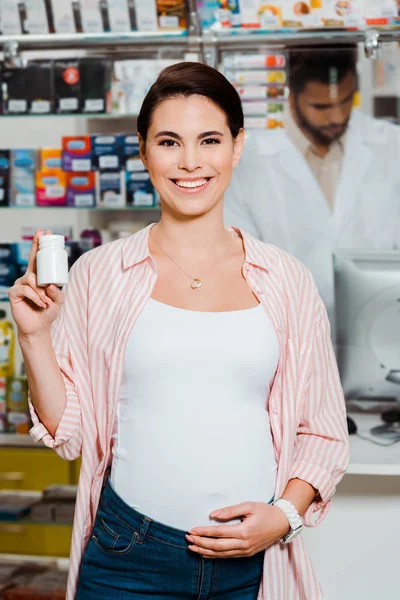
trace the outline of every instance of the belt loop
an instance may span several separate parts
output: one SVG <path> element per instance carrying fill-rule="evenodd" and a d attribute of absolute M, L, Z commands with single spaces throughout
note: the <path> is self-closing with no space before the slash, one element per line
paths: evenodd
<path fill-rule="evenodd" d="M 138 537 L 137 541 L 140 542 L 142 542 L 145 537 L 147 530 L 152 520 L 147 517 L 145 515 L 142 520 L 142 524 Z"/>

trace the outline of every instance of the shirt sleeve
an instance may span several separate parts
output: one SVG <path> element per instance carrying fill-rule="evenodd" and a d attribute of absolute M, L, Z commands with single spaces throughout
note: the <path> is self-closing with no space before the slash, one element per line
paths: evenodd
<path fill-rule="evenodd" d="M 86 269 L 82 261 L 78 261 L 71 270 L 68 284 L 64 287 L 65 301 L 59 315 L 52 326 L 51 335 L 54 352 L 63 377 L 66 393 L 66 406 L 53 438 L 40 419 L 29 399 L 30 411 L 33 424 L 30 433 L 35 442 L 42 441 L 47 446 L 54 449 L 61 457 L 67 460 L 73 460 L 79 457 L 81 453 L 82 437 L 81 408 L 73 357 L 71 351 L 72 344 L 76 352 L 85 348 L 87 325 L 85 305 L 82 299 L 86 298 L 87 280 Z"/>
<path fill-rule="evenodd" d="M 330 334 L 330 326 L 325 307 L 317 291 L 317 310 L 308 369 L 307 383 L 302 401 L 303 411 L 295 442 L 294 457 L 290 478 L 298 478 L 307 482 L 317 489 L 318 493 L 304 516 L 304 524 L 308 527 L 316 526 L 326 517 L 338 484 L 346 472 L 349 463 L 350 449 L 344 396 Z"/>

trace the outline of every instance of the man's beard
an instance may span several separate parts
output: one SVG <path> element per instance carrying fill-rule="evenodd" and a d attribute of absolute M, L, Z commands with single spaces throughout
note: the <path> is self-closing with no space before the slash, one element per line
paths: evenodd
<path fill-rule="evenodd" d="M 323 146 L 329 146 L 343 136 L 349 126 L 350 116 L 341 127 L 340 132 L 330 135 L 324 133 L 324 129 L 329 129 L 330 127 L 317 128 L 305 118 L 300 109 L 297 99 L 294 99 L 295 119 L 299 127 L 315 142 Z"/>

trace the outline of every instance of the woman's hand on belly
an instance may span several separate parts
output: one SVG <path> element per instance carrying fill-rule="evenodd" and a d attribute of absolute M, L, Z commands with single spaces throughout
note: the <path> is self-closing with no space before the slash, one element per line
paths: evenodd
<path fill-rule="evenodd" d="M 260 502 L 246 502 L 212 512 L 210 517 L 220 521 L 229 521 L 236 518 L 242 518 L 241 524 L 201 527 L 196 527 L 190 530 L 186 537 L 190 544 L 189 549 L 207 558 L 235 558 L 252 556 L 272 545 L 289 532 L 290 528 L 289 522 L 282 510 L 275 506 Z"/>

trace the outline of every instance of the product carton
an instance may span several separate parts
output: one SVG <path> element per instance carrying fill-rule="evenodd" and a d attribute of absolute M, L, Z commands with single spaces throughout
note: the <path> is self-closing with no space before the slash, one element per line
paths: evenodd
<path fill-rule="evenodd" d="M 140 156 L 138 135 L 134 134 L 130 134 L 126 135 L 119 135 L 119 150 L 121 158 L 121 167 L 127 171 L 131 171 L 135 170 L 135 166 Z M 141 166 L 139 170 L 145 170 L 142 162 L 140 162 Z"/>
<path fill-rule="evenodd" d="M 36 176 L 36 202 L 37 206 L 66 206 L 66 173 L 60 170 L 55 172 L 43 171 L 37 171 Z"/>
<path fill-rule="evenodd" d="M 125 172 L 121 171 L 110 171 L 100 172 L 102 171 L 96 173 L 96 193 L 98 205 L 106 207 L 126 207 L 126 197 Z"/>
<path fill-rule="evenodd" d="M 37 166 L 37 150 L 31 149 L 13 149 L 11 152 L 11 175 L 10 198 L 10 204 L 14 206 L 35 206 L 35 173 Z"/>
<path fill-rule="evenodd" d="M 258 2 L 258 16 L 260 25 L 263 29 L 267 29 L 279 27 L 283 26 L 282 14 L 282 10 L 281 5 L 284 0 L 274 0 L 271 2 L 267 2 L 260 0 Z M 252 4 L 256 4 L 255 0 L 253 0 Z"/>
<path fill-rule="evenodd" d="M 157 11 L 157 7 L 156 0 L 136 0 L 135 4 L 136 12 L 136 26 L 139 31 L 157 31 L 158 27 Z"/>
<path fill-rule="evenodd" d="M 85 33 L 100 33 L 104 31 L 102 18 L 101 13 L 99 0 L 80 0 L 80 8 L 81 14 L 82 28 Z"/>
<path fill-rule="evenodd" d="M 161 29 L 186 29 L 187 25 L 186 13 L 187 9 L 185 0 L 157 0 L 158 27 Z M 238 5 L 238 1 L 234 3 Z"/>
<path fill-rule="evenodd" d="M 33 35 L 49 34 L 49 27 L 46 8 L 44 0 L 24 0 L 24 4 L 26 13 L 26 18 L 24 22 L 24 32 Z"/>
<path fill-rule="evenodd" d="M 1 0 L 0 9 L 2 35 L 7 36 L 20 35 L 22 32 L 22 27 L 19 9 L 19 6 L 16 0 Z"/>
<path fill-rule="evenodd" d="M 62 139 L 62 167 L 65 172 L 84 172 L 91 171 L 93 167 L 92 156 L 92 138 L 89 134 L 88 136 L 64 136 Z"/>
<path fill-rule="evenodd" d="M 8 206 L 9 202 L 10 171 L 10 150 L 0 150 L 0 206 Z"/>
<path fill-rule="evenodd" d="M 79 66 L 80 72 L 82 111 L 85 113 L 106 113 L 109 108 L 111 97 L 110 93 L 112 68 L 111 61 L 107 59 L 97 58 L 86 58 L 80 60 Z"/>
<path fill-rule="evenodd" d="M 400 14 L 400 3 L 395 0 L 365 0 L 365 8 L 366 20 L 368 25 L 379 25 L 396 24 Z"/>
<path fill-rule="evenodd" d="M 73 9 L 72 0 L 52 0 L 52 9 L 54 28 L 55 32 L 60 34 L 64 34 L 75 33 L 76 29 Z"/>
<path fill-rule="evenodd" d="M 21 69 L 3 68 L 2 79 L 3 105 L 3 110 L 5 114 L 27 114 L 28 110 L 27 83 L 27 69 Z"/>
<path fill-rule="evenodd" d="M 323 7 L 323 25 L 331 27 L 340 27 L 357 28 L 365 25 L 365 0 L 324 0 Z"/>
<path fill-rule="evenodd" d="M 67 173 L 67 206 L 82 207 L 94 207 L 96 204 L 96 173 L 92 171 L 91 172 L 81 173 Z"/>
<path fill-rule="evenodd" d="M 54 72 L 54 86 L 55 108 L 55 113 L 75 113 L 79 112 L 81 104 L 81 97 L 80 74 L 79 62 L 74 60 L 64 61 L 54 61 L 53 74 Z"/>
<path fill-rule="evenodd" d="M 25 87 L 29 102 L 28 111 L 32 114 L 48 114 L 52 113 L 54 104 L 54 90 L 53 65 L 53 61 L 34 61 L 25 70 Z"/>
<path fill-rule="evenodd" d="M 92 140 L 93 168 L 101 170 L 120 170 L 120 164 L 121 160 L 120 153 L 120 147 L 119 136 L 115 135 L 93 135 Z"/>
<path fill-rule="evenodd" d="M 108 30 L 112 32 L 126 32 L 131 30 L 133 26 L 131 22 L 131 13 L 129 5 L 129 0 L 108 0 L 107 4 L 107 8 Z"/>
<path fill-rule="evenodd" d="M 30 416 L 28 402 L 28 386 L 27 379 L 22 377 L 9 378 L 7 382 L 7 396 L 6 400 L 7 408 L 8 431 L 13 433 L 24 434 L 28 434 L 30 426 Z"/>
<path fill-rule="evenodd" d="M 146 171 L 139 171 L 135 172 L 126 172 L 126 184 L 127 206 L 134 206 L 151 207 L 155 205 L 155 195 L 153 186 L 151 182 L 149 173 Z"/>
<path fill-rule="evenodd" d="M 45 172 L 62 171 L 62 150 L 59 148 L 43 148 L 39 150 L 39 170 Z"/>
<path fill-rule="evenodd" d="M 305 0 L 301 1 L 289 0 L 280 0 L 282 25 L 284 27 L 294 28 L 309 27 L 316 27 L 321 26 L 322 10 L 322 0 Z"/>

